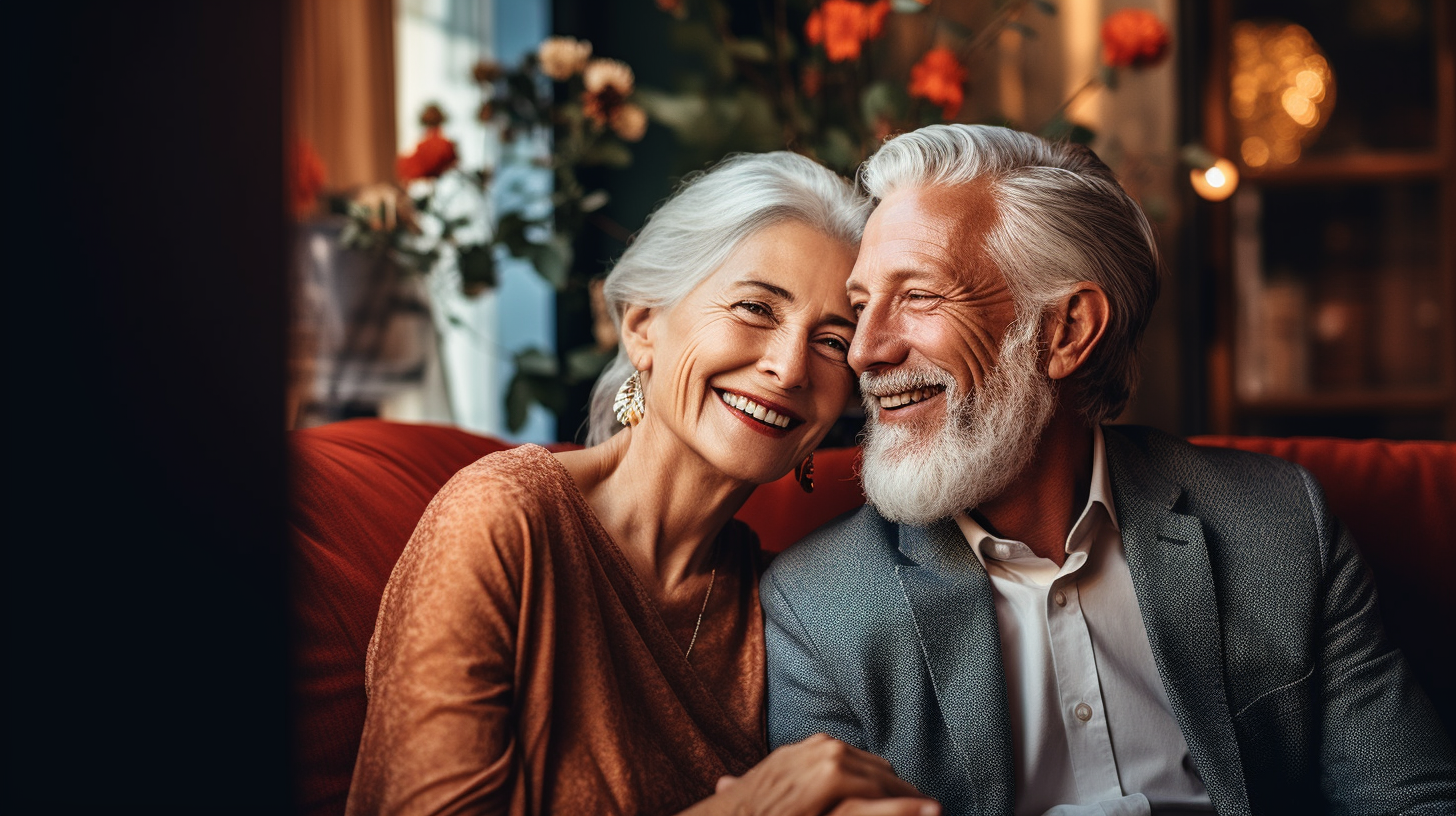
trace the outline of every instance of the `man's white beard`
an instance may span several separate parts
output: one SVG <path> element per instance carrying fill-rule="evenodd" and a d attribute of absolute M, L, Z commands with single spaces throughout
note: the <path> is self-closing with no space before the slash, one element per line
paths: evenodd
<path fill-rule="evenodd" d="M 862 479 L 867 498 L 883 517 L 898 523 L 922 526 L 978 505 L 999 495 L 1029 464 L 1055 407 L 1056 384 L 1039 370 L 1039 326 L 1034 322 L 1018 330 L 1014 324 L 1002 344 L 997 365 L 974 395 L 959 394 L 953 375 L 938 368 L 893 371 L 880 376 L 867 372 L 860 378 L 867 418 Z M 881 424 L 877 394 L 897 393 L 932 384 L 946 385 L 944 422 L 937 428 Z"/>

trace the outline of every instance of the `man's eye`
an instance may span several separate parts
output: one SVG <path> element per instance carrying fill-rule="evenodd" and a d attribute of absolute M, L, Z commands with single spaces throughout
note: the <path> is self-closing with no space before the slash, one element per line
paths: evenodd
<path fill-rule="evenodd" d="M 866 307 L 866 304 L 861 302 L 862 303 L 853 303 L 851 306 L 852 310 L 857 317 L 862 314 Z"/>

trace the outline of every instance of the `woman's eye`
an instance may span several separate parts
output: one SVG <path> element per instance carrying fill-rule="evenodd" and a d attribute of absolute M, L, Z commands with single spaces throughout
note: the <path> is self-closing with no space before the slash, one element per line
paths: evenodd
<path fill-rule="evenodd" d="M 849 343 L 839 336 L 833 335 L 829 335 L 819 339 L 819 343 L 834 355 L 840 358 L 846 358 L 849 348 Z"/>
<path fill-rule="evenodd" d="M 772 317 L 774 312 L 765 304 L 759 302 L 747 301 L 736 303 L 735 308 L 743 310 L 755 315 L 766 317 Z"/>

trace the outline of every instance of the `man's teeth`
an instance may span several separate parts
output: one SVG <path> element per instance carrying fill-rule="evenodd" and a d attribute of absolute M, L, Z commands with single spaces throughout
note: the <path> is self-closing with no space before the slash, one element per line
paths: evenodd
<path fill-rule="evenodd" d="M 880 408 L 891 409 L 921 401 L 944 391 L 944 386 L 937 385 L 922 388 L 887 396 L 879 397 Z"/>
<path fill-rule="evenodd" d="M 779 415 L 774 411 L 758 404 L 745 397 L 722 391 L 722 398 L 725 403 L 758 420 L 782 428 L 787 428 L 790 421 L 788 417 Z"/>

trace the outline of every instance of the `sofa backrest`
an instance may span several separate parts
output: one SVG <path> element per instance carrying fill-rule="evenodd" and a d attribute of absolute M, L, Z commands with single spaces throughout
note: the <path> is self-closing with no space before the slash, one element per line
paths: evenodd
<path fill-rule="evenodd" d="M 365 716 L 364 662 L 384 585 L 426 504 L 455 471 L 509 444 L 449 427 L 354 420 L 292 432 L 290 513 L 295 651 L 295 756 L 302 813 L 342 814 Z M 1355 532 L 1379 582 L 1387 625 L 1451 728 L 1455 719 L 1456 680 L 1450 643 L 1456 642 L 1456 593 L 1445 593 L 1438 583 L 1453 574 L 1456 472 L 1456 445 L 1440 443 L 1202 437 L 1195 442 L 1271 453 L 1307 466 L 1325 486 L 1331 507 Z M 805 495 L 791 475 L 758 489 L 738 515 L 758 532 L 765 550 L 777 552 L 834 517 L 864 503 L 857 479 L 858 450 L 840 449 L 815 453 L 815 492 Z"/>

